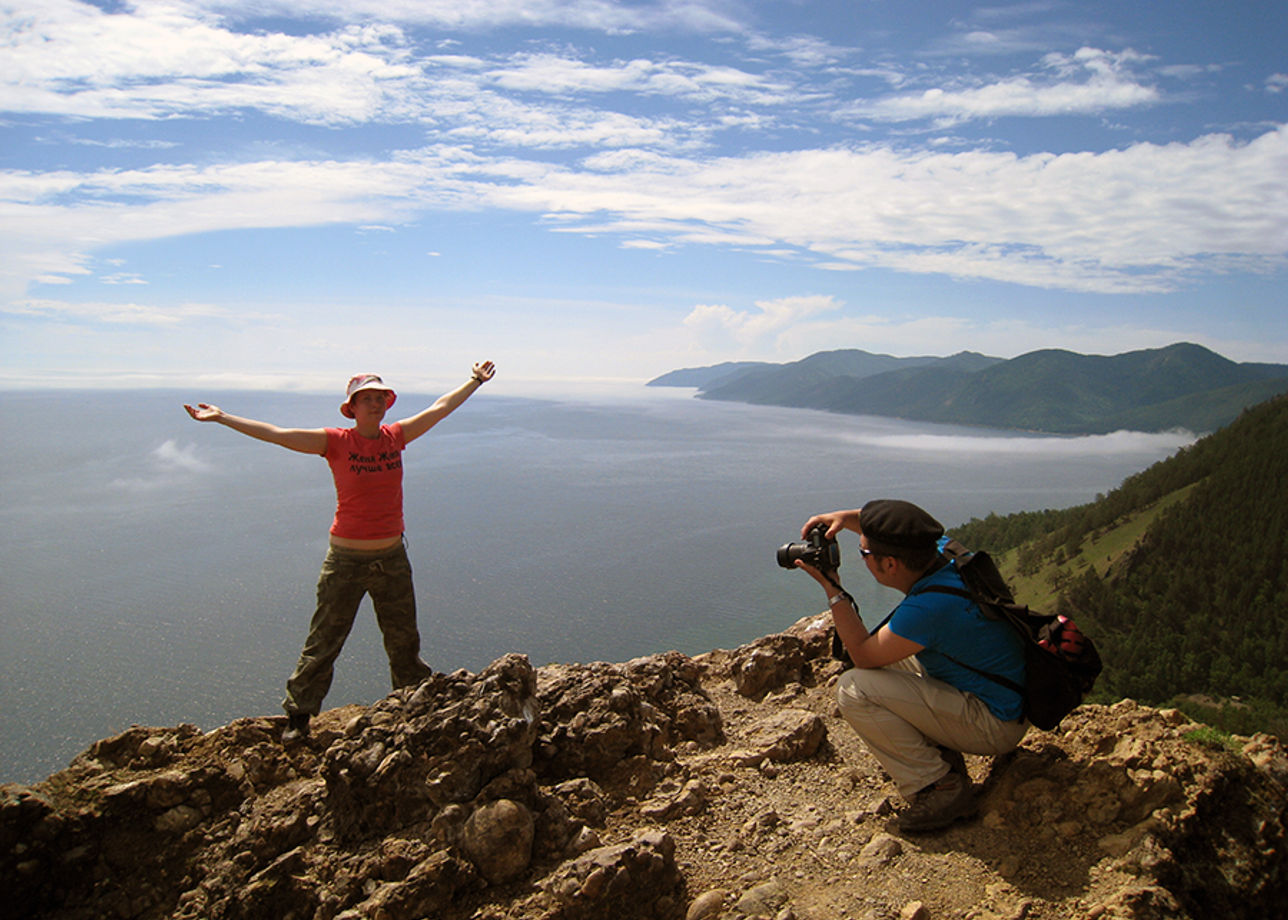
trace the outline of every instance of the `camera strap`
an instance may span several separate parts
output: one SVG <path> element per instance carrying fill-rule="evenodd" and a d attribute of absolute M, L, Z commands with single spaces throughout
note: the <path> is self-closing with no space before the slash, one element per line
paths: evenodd
<path fill-rule="evenodd" d="M 857 614 L 859 609 L 857 602 L 849 592 L 843 588 L 837 579 L 833 577 L 833 570 L 819 570 L 822 575 L 835 590 L 837 595 L 842 596 L 849 602 Z"/>

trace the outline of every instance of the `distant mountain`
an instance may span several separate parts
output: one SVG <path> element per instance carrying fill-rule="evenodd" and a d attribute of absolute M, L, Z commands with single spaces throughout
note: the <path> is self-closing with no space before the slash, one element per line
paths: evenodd
<path fill-rule="evenodd" d="M 834 409 L 838 411 L 851 411 L 832 406 L 831 391 L 839 385 L 848 387 L 884 375 L 942 367 L 957 367 L 959 360 L 981 367 L 999 360 L 978 356 L 946 358 L 924 357 L 897 358 L 889 355 L 877 355 L 858 350 L 838 350 L 818 353 L 787 365 L 772 365 L 716 381 L 702 390 L 702 398 L 787 406 Z"/>
<path fill-rule="evenodd" d="M 700 398 L 817 409 L 849 414 L 868 414 L 934 422 L 1072 434 L 1102 433 L 1120 429 L 1155 431 L 1182 428 L 1201 433 L 1215 430 L 1234 418 L 1245 408 L 1288 390 L 1288 365 L 1235 363 L 1197 344 L 1179 343 L 1160 349 L 1136 351 L 1113 356 L 1091 356 L 1058 349 L 1039 350 L 1008 360 L 967 352 L 947 357 L 896 357 L 851 350 L 821 352 L 788 364 L 722 365 L 676 372 L 658 378 L 649 384 L 698 386 Z M 673 382 L 682 373 L 697 383 Z"/>
<path fill-rule="evenodd" d="M 704 388 L 714 385 L 723 379 L 735 377 L 745 370 L 774 366 L 764 362 L 728 362 L 717 365 L 704 367 L 677 369 L 648 382 L 649 386 L 693 387 Z"/>

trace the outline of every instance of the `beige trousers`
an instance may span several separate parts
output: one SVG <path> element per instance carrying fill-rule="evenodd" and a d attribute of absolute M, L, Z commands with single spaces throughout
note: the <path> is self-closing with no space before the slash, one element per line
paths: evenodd
<path fill-rule="evenodd" d="M 995 716 L 983 701 L 944 682 L 926 676 L 914 656 L 881 669 L 852 668 L 840 675 L 836 696 L 843 716 L 859 735 L 908 800 L 920 790 L 942 778 L 949 770 L 937 746 L 972 754 L 999 755 L 1014 749 L 1029 728 L 1027 720 L 1005 721 Z"/>

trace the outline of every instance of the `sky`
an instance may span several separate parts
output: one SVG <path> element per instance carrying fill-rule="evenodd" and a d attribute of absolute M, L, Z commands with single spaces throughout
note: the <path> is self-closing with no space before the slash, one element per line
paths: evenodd
<path fill-rule="evenodd" d="M 0 0 L 0 387 L 266 387 L 339 392 L 350 373 L 374 371 L 406 388 L 460 381 L 476 359 L 497 361 L 496 389 L 516 394 L 577 382 L 634 385 L 673 369 L 739 360 L 790 361 L 835 347 L 906 356 L 977 351 L 1005 358 L 1048 347 L 1101 355 L 1195 341 L 1237 361 L 1288 362 L 1288 5 L 1280 0 L 1068 0 L 990 4 L 877 0 Z"/>

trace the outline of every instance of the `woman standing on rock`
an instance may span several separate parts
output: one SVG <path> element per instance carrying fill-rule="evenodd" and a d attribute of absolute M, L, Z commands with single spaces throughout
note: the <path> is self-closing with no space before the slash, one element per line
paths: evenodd
<path fill-rule="evenodd" d="M 302 653 L 287 686 L 283 707 L 289 719 L 281 740 L 287 744 L 307 736 L 311 717 L 317 714 L 332 682 L 334 664 L 350 631 L 363 596 L 370 593 L 389 662 L 393 689 L 416 684 L 433 672 L 421 658 L 411 569 L 403 535 L 402 450 L 454 411 L 496 373 L 492 361 L 474 363 L 469 380 L 440 397 L 425 410 L 388 426 L 383 424 L 385 415 L 396 399 L 396 393 L 374 373 L 351 377 L 339 412 L 356 423 L 352 428 L 281 428 L 268 423 L 232 415 L 211 404 L 184 405 L 193 420 L 219 423 L 243 434 L 299 452 L 326 457 L 335 482 L 338 503 L 330 532 L 330 545 L 317 585 L 317 605 Z"/>

